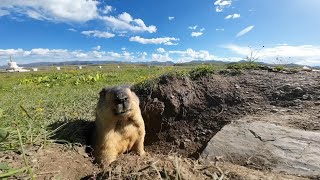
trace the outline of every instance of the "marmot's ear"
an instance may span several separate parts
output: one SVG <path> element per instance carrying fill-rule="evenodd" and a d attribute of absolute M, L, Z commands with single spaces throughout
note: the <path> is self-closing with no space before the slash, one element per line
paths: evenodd
<path fill-rule="evenodd" d="M 121 86 L 124 88 L 127 88 L 131 90 L 132 90 L 132 85 L 126 84 Z"/>
<path fill-rule="evenodd" d="M 111 89 L 109 88 L 103 88 L 99 93 L 100 97 L 102 97 L 106 95 L 106 93 Z"/>

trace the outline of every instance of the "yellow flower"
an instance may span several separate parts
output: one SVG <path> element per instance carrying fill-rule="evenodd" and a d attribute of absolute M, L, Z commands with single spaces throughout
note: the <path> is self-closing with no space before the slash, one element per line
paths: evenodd
<path fill-rule="evenodd" d="M 43 108 L 40 108 L 40 107 L 35 110 L 38 112 L 42 112 L 43 110 Z"/>

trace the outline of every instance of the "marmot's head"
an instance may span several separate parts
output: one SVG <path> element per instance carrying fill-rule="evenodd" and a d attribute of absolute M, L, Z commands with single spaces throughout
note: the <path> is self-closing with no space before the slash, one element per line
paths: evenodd
<path fill-rule="evenodd" d="M 135 105 L 134 103 L 139 103 L 134 93 L 130 90 L 129 86 L 117 86 L 115 87 L 107 88 L 103 88 L 100 93 L 100 100 L 104 101 L 107 107 L 105 108 L 110 108 L 110 109 L 115 116 L 127 116 L 133 109 Z"/>

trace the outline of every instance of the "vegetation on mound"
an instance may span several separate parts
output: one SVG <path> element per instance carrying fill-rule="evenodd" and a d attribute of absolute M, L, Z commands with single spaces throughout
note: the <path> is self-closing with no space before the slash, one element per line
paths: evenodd
<path fill-rule="evenodd" d="M 160 79 L 168 78 L 170 79 L 175 78 L 179 78 L 188 77 L 194 80 L 213 74 L 218 70 L 223 71 L 224 68 L 220 66 L 208 65 L 200 65 L 193 68 L 181 69 L 176 69 L 175 71 L 171 71 L 167 73 L 161 75 L 154 78 L 151 78 L 141 82 L 134 85 L 134 89 L 138 91 L 141 90 L 149 90 L 154 89 L 158 86 L 156 85 L 162 80 Z"/>
<path fill-rule="evenodd" d="M 257 64 L 259 63 L 249 61 L 247 62 L 241 62 L 235 63 L 231 63 L 227 65 L 227 69 L 243 70 L 258 69 L 260 69 L 261 65 Z"/>

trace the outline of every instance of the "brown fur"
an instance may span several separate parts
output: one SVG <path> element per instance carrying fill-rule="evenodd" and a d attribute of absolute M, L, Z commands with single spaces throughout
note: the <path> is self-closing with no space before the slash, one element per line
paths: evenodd
<path fill-rule="evenodd" d="M 145 155 L 144 147 L 145 127 L 144 123 L 139 106 L 139 99 L 134 92 L 133 92 L 127 87 L 114 87 L 112 88 L 104 88 L 100 93 L 100 97 L 96 109 L 95 134 L 93 142 L 94 151 L 93 153 L 95 160 L 99 163 L 104 163 L 109 164 L 117 159 L 120 154 L 127 152 L 131 150 L 136 151 L 140 155 Z M 117 105 L 114 102 L 115 97 L 114 93 L 118 91 L 122 91 L 126 94 L 128 98 L 129 106 L 130 110 L 123 114 L 118 115 L 113 112 Z"/>

